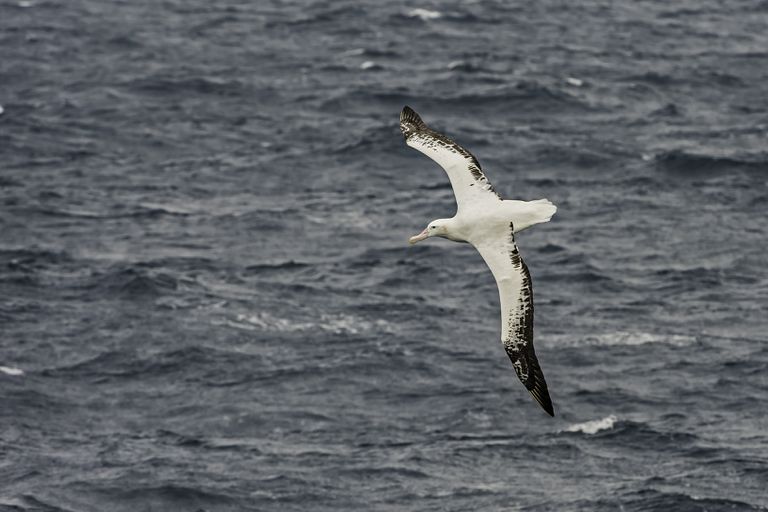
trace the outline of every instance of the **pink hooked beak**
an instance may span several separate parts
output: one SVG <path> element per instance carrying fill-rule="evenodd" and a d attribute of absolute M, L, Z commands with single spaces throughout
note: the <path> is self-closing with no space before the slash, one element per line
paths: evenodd
<path fill-rule="evenodd" d="M 416 243 L 425 239 L 429 237 L 429 235 L 428 228 L 425 228 L 422 232 L 417 235 L 413 236 L 409 238 L 409 243 L 412 244 L 416 244 Z"/>

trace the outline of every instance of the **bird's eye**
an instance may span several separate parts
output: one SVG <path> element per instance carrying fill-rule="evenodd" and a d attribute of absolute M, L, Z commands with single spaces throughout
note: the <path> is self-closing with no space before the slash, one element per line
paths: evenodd
<path fill-rule="evenodd" d="M 430 229 L 436 229 L 436 227 L 434 226 L 430 226 Z"/>

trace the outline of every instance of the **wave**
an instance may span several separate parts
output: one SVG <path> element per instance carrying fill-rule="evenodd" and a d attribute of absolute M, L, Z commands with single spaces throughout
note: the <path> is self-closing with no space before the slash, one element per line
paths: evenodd
<path fill-rule="evenodd" d="M 214 270 L 220 268 L 221 262 L 215 258 L 211 257 L 193 256 L 167 256 L 141 261 L 136 263 L 136 268 L 147 269 L 172 269 L 176 272 L 190 271 L 197 272 Z M 173 249 L 178 249 L 184 247 L 180 244 L 175 244 Z M 194 250 L 200 248 L 199 246 L 190 245 L 189 248 Z"/>
<path fill-rule="evenodd" d="M 107 295 L 127 299 L 143 299 L 162 296 L 178 288 L 178 281 L 169 274 L 149 272 L 144 268 L 132 267 L 113 269 L 101 275 L 97 276 L 95 282 L 86 288 L 98 290 Z"/>
<path fill-rule="evenodd" d="M 380 319 L 370 321 L 357 316 L 342 314 L 322 314 L 313 320 L 307 321 L 306 317 L 301 320 L 278 317 L 266 312 L 261 312 L 252 315 L 238 314 L 235 320 L 229 319 L 218 322 L 218 324 L 240 329 L 252 331 L 293 332 L 303 332 L 322 331 L 334 334 L 350 334 L 354 335 L 367 332 L 390 333 L 395 329 L 387 321 Z"/>
<path fill-rule="evenodd" d="M 72 512 L 71 509 L 59 507 L 30 494 L 24 494 L 17 498 L 10 498 L 0 497 L 0 510 L 12 512 L 26 511 L 43 512 Z"/>
<path fill-rule="evenodd" d="M 355 48 L 341 53 L 342 56 L 356 56 L 372 58 L 396 58 L 401 57 L 400 53 L 394 50 L 375 48 Z"/>
<path fill-rule="evenodd" d="M 313 13 L 306 13 L 312 8 L 300 10 L 301 15 L 297 17 L 288 19 L 271 19 L 265 22 L 265 28 L 294 27 L 298 27 L 308 25 L 325 24 L 332 25 L 336 28 L 336 32 L 353 33 L 357 33 L 363 30 L 359 25 L 359 19 L 366 19 L 366 11 L 363 7 L 357 6 L 342 6 Z"/>
<path fill-rule="evenodd" d="M 276 455 L 298 457 L 321 457 L 338 453 L 336 449 L 310 442 L 302 443 L 295 442 L 288 444 L 265 439 L 236 436 L 232 437 L 204 436 L 185 434 L 169 430 L 161 429 L 155 433 L 162 443 L 176 446 L 199 447 L 208 450 L 246 452 L 269 455 Z M 285 416 L 290 416 L 289 420 L 305 424 L 309 422 L 327 424 L 333 424 L 337 418 L 321 414 L 298 411 Z"/>
<path fill-rule="evenodd" d="M 3 379 L 3 384 L 0 388 L 0 400 L 3 404 L 3 412 L 12 414 L 15 418 L 30 418 L 34 421 L 39 421 L 43 410 L 49 419 L 72 411 L 73 404 L 66 397 L 62 395 L 61 390 L 51 389 L 50 393 L 29 389 L 30 384 L 23 379 Z"/>
<path fill-rule="evenodd" d="M 685 175 L 697 176 L 704 175 L 723 174 L 729 171 L 740 170 L 768 172 L 768 155 L 762 154 L 739 157 L 731 156 L 721 156 L 691 153 L 683 150 L 674 150 L 657 154 L 654 158 L 655 167 L 661 171 Z"/>
<path fill-rule="evenodd" d="M 239 79 L 228 80 L 215 77 L 201 77 L 197 76 L 185 77 L 177 77 L 157 75 L 138 78 L 119 84 L 128 89 L 169 95 L 174 95 L 194 93 L 207 95 L 224 96 L 238 96 L 257 97 L 259 92 Z"/>
<path fill-rule="evenodd" d="M 620 446 L 624 449 L 637 449 L 646 450 L 650 449 L 684 451 L 687 455 L 692 448 L 696 448 L 699 438 L 692 433 L 673 430 L 658 430 L 652 427 L 647 423 L 640 421 L 621 420 L 613 416 L 609 416 L 598 420 L 572 425 L 573 430 L 562 431 L 567 434 L 580 433 L 594 436 L 610 444 Z"/>
<path fill-rule="evenodd" d="M 485 70 L 486 69 L 472 62 L 464 60 L 455 60 L 448 63 L 446 67 L 452 71 L 459 71 L 465 73 L 477 73 Z"/>
<path fill-rule="evenodd" d="M 612 429 L 617 421 L 617 417 L 615 415 L 611 415 L 604 418 L 571 425 L 563 430 L 566 432 L 580 432 L 585 434 L 592 435 L 604 430 Z"/>
<path fill-rule="evenodd" d="M 38 248 L 22 248 L 18 249 L 8 249 L 0 250 L 0 262 L 12 268 L 17 267 L 27 267 L 38 268 L 49 265 L 54 265 L 72 262 L 73 258 L 69 253 L 63 250 L 46 249 Z"/>
<path fill-rule="evenodd" d="M 534 149 L 533 152 L 536 156 L 537 162 L 544 162 L 561 165 L 566 165 L 582 169 L 592 169 L 607 166 L 611 166 L 615 165 L 615 159 L 609 155 L 586 149 L 582 147 L 577 147 L 546 145 Z"/>
<path fill-rule="evenodd" d="M 270 273 L 278 271 L 290 271 L 301 270 L 312 267 L 307 263 L 299 262 L 292 260 L 283 261 L 274 263 L 261 263 L 247 266 L 245 269 L 247 274 L 261 274 Z"/>
<path fill-rule="evenodd" d="M 383 124 L 365 129 L 356 134 L 352 141 L 346 140 L 331 150 L 337 154 L 357 154 L 363 151 L 367 152 L 374 149 L 379 150 L 390 149 L 395 150 L 401 147 L 403 138 L 399 136 L 399 131 L 391 124 Z"/>
<path fill-rule="evenodd" d="M 340 475 L 354 476 L 358 478 L 367 478 L 379 480 L 380 479 L 397 479 L 404 478 L 409 480 L 414 479 L 425 479 L 432 478 L 434 476 L 419 470 L 406 467 L 388 466 L 382 467 L 366 467 L 343 469 L 339 470 Z"/>
<path fill-rule="evenodd" d="M 678 293 L 683 290 L 699 290 L 703 287 L 710 289 L 715 288 L 723 284 L 725 278 L 719 269 L 714 270 L 704 267 L 693 267 L 695 268 L 676 269 L 668 268 L 656 270 L 652 275 L 659 278 L 656 282 L 656 289 L 660 291 L 669 290 Z"/>
<path fill-rule="evenodd" d="M 410 18 L 417 18 L 423 21 L 427 21 L 443 17 L 443 14 L 441 12 L 422 8 L 413 8 L 404 15 Z"/>
<path fill-rule="evenodd" d="M 222 507 L 238 509 L 238 500 L 220 490 L 201 485 L 190 486 L 178 484 L 159 484 L 150 486 L 135 486 L 126 488 L 125 486 L 107 487 L 101 487 L 97 490 L 105 494 L 105 498 L 117 501 L 125 505 L 134 502 L 137 510 L 145 508 L 148 503 L 158 504 L 158 509 L 171 510 L 199 510 L 218 509 Z"/>
<path fill-rule="evenodd" d="M 589 265 L 583 265 L 582 267 L 570 272 L 553 272 L 541 275 L 537 280 L 558 283 L 568 282 L 573 283 L 583 283 L 591 289 L 599 289 L 601 293 L 608 291 L 624 291 L 624 286 L 621 281 L 610 276 L 593 267 L 591 269 Z M 558 263 L 562 265 L 576 261 L 579 257 L 566 253 L 560 253 L 562 261 Z"/>
<path fill-rule="evenodd" d="M 164 215 L 175 216 L 188 216 L 194 213 L 194 211 L 168 205 L 145 203 L 134 206 L 118 205 L 111 211 L 98 211 L 82 209 L 68 208 L 59 208 L 40 205 L 32 205 L 24 207 L 23 210 L 26 213 L 36 214 L 61 218 L 88 219 L 110 219 L 141 218 L 143 217 L 154 218 Z"/>
<path fill-rule="evenodd" d="M 680 80 L 668 74 L 654 71 L 650 71 L 639 74 L 631 75 L 624 78 L 623 81 L 632 82 L 643 82 L 655 85 L 671 85 L 679 83 Z"/>
<path fill-rule="evenodd" d="M 124 49 L 134 49 L 141 48 L 143 45 L 140 39 L 132 37 L 127 34 L 122 34 L 109 38 L 106 43 L 117 48 Z"/>
<path fill-rule="evenodd" d="M 227 351 L 205 346 L 190 346 L 147 355 L 142 355 L 135 351 L 125 350 L 112 350 L 95 355 L 85 360 L 63 366 L 48 369 L 43 372 L 46 376 L 75 375 L 103 380 L 108 379 L 133 378 L 139 375 L 146 376 L 190 373 L 195 378 L 204 378 L 207 384 L 216 385 L 225 385 L 232 384 L 230 373 L 222 374 L 219 369 L 228 368 L 230 372 L 235 372 L 247 364 L 249 369 L 260 360 L 259 356 L 238 351 Z"/>
<path fill-rule="evenodd" d="M 559 253 L 565 251 L 566 247 L 558 244 L 552 243 L 547 243 L 547 244 L 539 248 L 537 252 L 547 254 L 555 253 Z"/>
<path fill-rule="evenodd" d="M 513 111 L 535 111 L 540 112 L 544 110 L 551 111 L 566 108 L 588 111 L 593 110 L 591 106 L 574 96 L 559 89 L 552 88 L 532 80 L 522 80 L 511 86 L 504 86 L 482 92 L 462 94 L 448 99 L 451 103 L 465 104 L 469 106 L 480 105 L 506 105 L 510 102 L 514 103 Z"/>
<path fill-rule="evenodd" d="M 26 373 L 21 369 L 16 367 L 4 366 L 0 366 L 0 373 L 10 376 L 22 376 Z"/>
<path fill-rule="evenodd" d="M 369 71 L 380 71 L 385 69 L 385 67 L 384 66 L 373 61 L 365 61 L 360 64 L 359 68 L 362 70 Z"/>
<path fill-rule="evenodd" d="M 189 28 L 190 33 L 192 33 L 198 36 L 206 36 L 205 32 L 212 29 L 216 29 L 228 24 L 237 24 L 240 20 L 237 16 L 229 15 L 225 15 L 214 18 L 195 25 Z"/>
<path fill-rule="evenodd" d="M 631 75 L 622 79 L 622 81 L 629 82 L 641 82 L 656 86 L 671 86 L 689 84 L 702 84 L 710 86 L 715 85 L 725 87 L 743 87 L 746 85 L 744 81 L 738 77 L 731 74 L 713 71 L 705 71 L 677 76 L 671 74 L 654 71 L 650 71 L 644 73 Z"/>
<path fill-rule="evenodd" d="M 11 178 L 0 176 L 0 188 L 5 187 L 22 187 L 23 183 L 19 181 L 11 179 Z"/>
<path fill-rule="evenodd" d="M 752 512 L 765 511 L 764 508 L 741 501 L 724 498 L 706 498 L 675 492 L 664 492 L 653 489 L 643 489 L 629 494 L 625 494 L 622 498 L 622 510 L 635 510 L 639 511 L 656 510 L 695 511 L 720 510 L 726 510 L 736 512 Z"/>
<path fill-rule="evenodd" d="M 196 213 L 194 210 L 178 206 L 167 204 L 161 204 L 146 202 L 138 204 L 138 210 L 133 216 L 142 214 L 149 215 L 170 215 L 187 216 Z"/>
<path fill-rule="evenodd" d="M 548 338 L 553 345 L 564 347 L 583 346 L 636 346 L 650 344 L 665 344 L 675 346 L 688 346 L 698 342 L 698 338 L 692 335 L 655 333 L 638 331 L 616 331 L 605 333 L 592 335 L 584 337 L 575 337 L 572 335 L 553 335 Z"/>
<path fill-rule="evenodd" d="M 673 103 L 667 103 L 667 104 L 651 112 L 650 115 L 656 117 L 680 117 L 682 114 L 682 108 Z"/>
<path fill-rule="evenodd" d="M 443 20 L 456 23 L 471 23 L 481 21 L 481 18 L 471 12 L 451 10 L 452 11 L 441 11 L 423 8 L 413 8 L 403 12 L 395 13 L 389 16 L 390 21 L 400 24 L 404 22 L 419 23 L 417 24 L 425 25 L 432 21 Z M 491 17 L 482 18 L 483 23 L 499 23 L 499 21 Z"/>
<path fill-rule="evenodd" d="M 335 112 L 352 108 L 362 112 L 371 111 L 374 105 L 382 106 L 391 111 L 397 112 L 406 104 L 418 105 L 425 113 L 442 111 L 458 113 L 459 109 L 473 111 L 477 117 L 478 110 L 493 109 L 497 116 L 505 113 L 509 114 L 532 113 L 556 113 L 561 114 L 565 111 L 575 113 L 595 112 L 598 108 L 561 89 L 548 86 L 533 80 L 522 80 L 510 85 L 507 84 L 455 94 L 416 96 L 405 91 L 393 90 L 358 89 L 346 90 L 323 102 L 320 109 Z"/>

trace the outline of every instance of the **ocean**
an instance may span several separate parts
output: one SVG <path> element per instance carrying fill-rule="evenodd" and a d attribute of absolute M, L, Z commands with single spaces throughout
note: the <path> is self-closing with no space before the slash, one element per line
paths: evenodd
<path fill-rule="evenodd" d="M 768 511 L 768 223 L 768 2 L 711 0 L 461 1 L 187 1 L 3 0 L 0 14 L 0 511 L 90 512 L 105 511 Z M 475 154 L 498 192 L 507 199 L 549 199 L 560 208 L 552 220 L 517 235 L 517 244 L 531 272 L 536 302 L 535 342 L 557 415 L 547 416 L 520 384 L 499 341 L 499 303 L 494 279 L 473 247 L 433 238 L 410 248 L 406 240 L 436 218 L 453 216 L 456 204 L 446 175 L 436 164 L 405 145 L 397 123 L 404 104 Z"/>

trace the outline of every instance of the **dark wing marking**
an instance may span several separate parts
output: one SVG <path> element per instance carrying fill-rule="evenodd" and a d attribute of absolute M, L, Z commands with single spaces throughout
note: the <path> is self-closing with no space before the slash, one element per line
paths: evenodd
<path fill-rule="evenodd" d="M 402 109 L 400 117 L 400 127 L 407 144 L 421 152 L 439 164 L 447 173 L 453 188 L 459 208 L 470 202 L 476 201 L 485 202 L 490 199 L 496 201 L 501 199 L 483 172 L 477 159 L 468 151 L 451 139 L 440 133 L 435 131 L 428 127 L 414 110 L 407 106 Z"/>
<path fill-rule="evenodd" d="M 510 222 L 508 238 L 495 244 L 477 247 L 494 275 L 499 289 L 502 314 L 502 343 L 519 379 L 534 398 L 549 415 L 554 416 L 554 410 L 543 373 L 535 353 L 533 341 L 533 319 L 534 311 L 532 282 L 529 271 L 520 255 L 514 239 L 513 227 Z"/>

